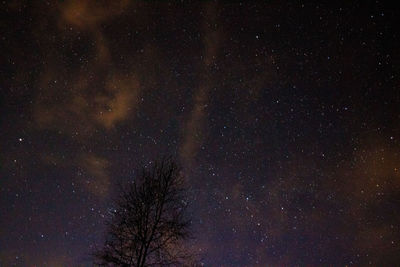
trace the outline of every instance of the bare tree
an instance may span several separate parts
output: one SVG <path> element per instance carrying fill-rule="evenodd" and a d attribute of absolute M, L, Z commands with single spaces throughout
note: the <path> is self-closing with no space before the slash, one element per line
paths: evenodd
<path fill-rule="evenodd" d="M 187 217 L 187 202 L 185 195 L 184 177 L 176 163 L 169 159 L 165 159 L 149 168 L 143 168 L 138 180 L 130 184 L 127 188 L 123 189 L 120 197 L 116 202 L 116 208 L 112 213 L 112 218 L 108 221 L 105 244 L 102 248 L 94 253 L 96 264 L 103 266 L 185 266 L 193 258 L 183 244 L 190 236 L 189 226 L 190 222 Z"/>

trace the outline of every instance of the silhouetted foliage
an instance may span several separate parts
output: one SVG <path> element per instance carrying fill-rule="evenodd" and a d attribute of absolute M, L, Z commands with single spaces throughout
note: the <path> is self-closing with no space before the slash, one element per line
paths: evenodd
<path fill-rule="evenodd" d="M 103 266 L 180 266 L 191 265 L 193 257 L 183 245 L 184 241 L 190 237 L 190 222 L 187 217 L 187 202 L 185 196 L 184 178 L 179 168 L 175 162 L 169 159 L 165 159 L 147 168 L 143 168 L 137 180 L 122 190 L 121 195 L 116 202 L 116 208 L 112 213 L 112 218 L 108 221 L 105 244 L 102 248 L 94 253 L 96 264 Z"/>

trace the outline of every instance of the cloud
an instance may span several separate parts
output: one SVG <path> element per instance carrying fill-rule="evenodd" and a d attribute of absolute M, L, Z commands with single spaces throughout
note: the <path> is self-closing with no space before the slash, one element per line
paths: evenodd
<path fill-rule="evenodd" d="M 110 1 L 80 0 L 70 0 L 60 5 L 61 16 L 62 22 L 75 26 L 81 29 L 90 29 L 92 30 L 97 27 L 102 23 L 111 18 L 121 14 L 125 10 L 129 4 L 130 0 L 116 0 Z"/>
<path fill-rule="evenodd" d="M 121 70 L 115 67 L 107 36 L 103 32 L 103 25 L 108 24 L 115 18 L 120 17 L 132 2 L 128 0 L 108 1 L 82 0 L 70 1 L 66 0 L 58 4 L 54 13 L 60 15 L 46 17 L 47 20 L 53 19 L 54 27 L 50 27 L 58 40 L 64 40 L 62 47 L 48 42 L 47 36 L 38 35 L 44 45 L 43 48 L 52 47 L 46 53 L 45 62 L 35 85 L 38 89 L 32 106 L 34 125 L 38 131 L 45 130 L 51 130 L 68 139 L 71 144 L 84 149 L 78 151 L 65 152 L 67 157 L 78 158 L 66 164 L 73 169 L 79 169 L 78 176 L 81 185 L 92 194 L 101 197 L 107 195 L 110 182 L 108 172 L 109 162 L 94 152 L 97 148 L 94 144 L 99 136 L 112 133 L 114 128 L 133 118 L 138 106 L 141 92 L 141 88 L 137 72 L 126 70 Z M 73 51 L 75 45 L 86 46 L 89 51 L 85 51 L 79 61 L 72 63 L 65 61 Z M 43 158 L 43 163 L 60 167 L 61 158 L 51 156 L 53 151 L 49 151 Z"/>
<path fill-rule="evenodd" d="M 131 113 L 139 103 L 138 98 L 140 91 L 139 81 L 133 77 L 121 77 L 117 75 L 114 75 L 107 81 L 106 88 L 108 95 L 100 95 L 95 98 L 95 102 L 98 108 L 96 118 L 97 123 L 107 129 L 114 127 L 114 125 L 127 119 Z"/>
<path fill-rule="evenodd" d="M 206 12 L 204 24 L 204 37 L 203 41 L 204 47 L 202 80 L 201 80 L 200 85 L 194 94 L 193 99 L 193 107 L 188 119 L 187 120 L 184 129 L 183 138 L 180 149 L 180 156 L 186 165 L 190 165 L 195 157 L 202 143 L 205 136 L 205 126 L 207 118 L 207 109 L 209 101 L 209 93 L 212 86 L 211 73 L 211 69 L 216 59 L 218 50 L 219 38 L 219 34 L 216 21 L 217 9 L 215 3 L 207 3 L 206 8 Z"/>
<path fill-rule="evenodd" d="M 56 85 L 53 81 L 44 82 L 42 93 L 38 98 L 35 104 L 34 111 L 34 117 L 35 121 L 40 128 L 48 128 L 55 129 L 70 134 L 77 134 L 82 138 L 88 137 L 97 129 L 104 129 L 109 130 L 128 119 L 136 109 L 139 103 L 140 89 L 139 82 L 135 75 L 129 75 L 113 74 L 103 77 L 91 78 L 92 74 L 82 73 L 77 76 L 68 90 L 61 91 L 65 85 Z M 65 98 L 54 97 L 55 94 L 63 92 Z"/>
<path fill-rule="evenodd" d="M 66 29 L 74 27 L 87 33 L 87 42 L 91 40 L 89 47 L 94 47 L 94 56 L 88 59 L 78 70 L 69 68 L 63 61 L 53 54 L 48 56 L 44 70 L 38 85 L 41 89 L 34 104 L 34 119 L 39 128 L 51 128 L 72 135 L 77 135 L 78 139 L 89 137 L 98 129 L 110 130 L 118 124 L 129 118 L 138 103 L 138 98 L 140 91 L 139 83 L 135 74 L 126 72 L 122 73 L 112 67 L 112 56 L 109 49 L 107 38 L 102 32 L 102 25 L 119 16 L 128 8 L 130 1 L 126 0 L 111 1 L 79 0 L 71 0 L 58 4 L 60 16 L 58 20 L 58 29 L 60 36 L 67 36 L 73 39 L 78 36 Z"/>
<path fill-rule="evenodd" d="M 353 230 L 356 234 L 355 242 L 354 246 L 364 253 L 377 256 L 383 261 L 383 257 L 393 258 L 396 253 L 396 245 L 393 240 L 398 239 L 400 234 L 398 230 L 394 228 L 395 222 L 399 220 L 400 216 L 394 210 L 393 201 L 399 197 L 400 187 L 400 156 L 391 144 L 379 137 L 367 137 L 353 154 L 352 165 L 343 175 L 346 179 L 344 184 L 342 196 L 348 205 L 349 222 L 352 222 L 354 226 Z"/>
<path fill-rule="evenodd" d="M 83 169 L 84 173 L 78 173 L 80 180 L 88 191 L 95 195 L 99 197 L 105 196 L 108 192 L 110 184 L 110 177 L 107 170 L 110 164 L 107 160 L 99 156 L 92 154 L 83 154 L 79 157 L 79 161 L 78 165 Z"/>
<path fill-rule="evenodd" d="M 106 38 L 104 36 L 101 30 L 102 23 L 108 22 L 112 19 L 119 16 L 128 8 L 130 1 L 128 0 L 100 1 L 90 0 L 71 0 L 59 5 L 60 16 L 58 24 L 60 29 L 64 29 L 68 26 L 72 26 L 77 28 L 80 30 L 89 32 L 92 35 L 96 49 L 96 59 L 99 64 L 105 64 L 110 62 L 111 58 Z"/>
<path fill-rule="evenodd" d="M 194 98 L 193 108 L 189 118 L 186 124 L 183 143 L 182 143 L 180 152 L 183 159 L 187 162 L 189 162 L 195 157 L 204 137 L 204 133 L 205 115 L 206 110 L 208 101 L 208 96 L 205 88 L 199 89 Z"/>

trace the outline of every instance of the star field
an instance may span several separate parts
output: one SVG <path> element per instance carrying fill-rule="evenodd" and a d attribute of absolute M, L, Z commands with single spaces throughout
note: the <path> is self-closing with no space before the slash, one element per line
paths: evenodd
<path fill-rule="evenodd" d="M 4 1 L 0 3 L 1 24 L 0 119 L 0 266 L 91 266 L 90 252 L 103 241 L 104 223 L 110 212 L 117 185 L 134 179 L 138 168 L 166 155 L 173 155 L 181 164 L 190 189 L 194 240 L 188 245 L 200 255 L 205 266 L 302 266 L 352 265 L 395 266 L 400 262 L 400 99 L 399 81 L 400 47 L 398 25 L 400 12 L 396 7 L 380 1 L 338 1 L 326 3 L 269 1 L 262 3 L 204 1 L 200 2 L 66 0 L 62 1 Z"/>

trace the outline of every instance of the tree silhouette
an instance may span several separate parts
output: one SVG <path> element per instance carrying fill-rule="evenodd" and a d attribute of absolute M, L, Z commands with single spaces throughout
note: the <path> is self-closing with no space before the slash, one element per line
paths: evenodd
<path fill-rule="evenodd" d="M 143 168 L 138 178 L 139 180 L 132 183 L 126 188 L 121 189 L 121 195 L 116 202 L 116 208 L 107 224 L 106 240 L 103 247 L 94 253 L 95 263 L 101 266 L 185 266 L 193 259 L 193 255 L 183 246 L 184 241 L 190 238 L 190 222 L 187 217 L 187 202 L 185 196 L 184 178 L 177 164 L 169 159 L 164 159 L 148 168 Z"/>

